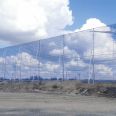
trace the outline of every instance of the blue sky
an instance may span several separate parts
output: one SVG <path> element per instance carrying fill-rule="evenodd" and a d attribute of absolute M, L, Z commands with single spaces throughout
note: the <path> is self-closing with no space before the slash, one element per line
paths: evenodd
<path fill-rule="evenodd" d="M 24 70 L 30 70 L 30 67 L 38 67 L 39 60 L 41 65 L 42 70 L 48 71 L 52 71 L 56 70 L 56 72 L 61 70 L 61 63 L 62 50 L 63 50 L 61 46 L 63 41 L 62 36 L 57 36 L 66 33 L 79 31 L 97 27 L 101 26 L 105 26 L 107 28 L 99 28 L 103 31 L 112 31 L 112 28 L 105 25 L 110 24 L 116 23 L 116 10 L 115 6 L 116 4 L 116 0 L 0 0 L 0 47 L 14 46 L 15 45 L 35 41 L 34 43 L 31 43 L 26 46 L 19 46 L 7 48 L 0 51 L 1 53 L 0 62 L 3 63 L 6 59 L 8 63 L 11 62 L 11 67 L 8 67 L 13 70 L 15 64 L 19 68 L 19 63 L 24 65 Z M 66 59 L 65 64 L 65 68 L 69 70 L 86 69 L 88 70 L 83 72 L 87 74 L 89 67 L 88 60 L 92 59 L 91 58 L 92 52 L 93 37 L 89 30 L 70 34 L 65 37 L 65 43 L 64 50 Z M 95 33 L 95 48 L 94 52 L 96 55 L 95 57 L 96 61 L 111 60 L 112 54 L 113 37 L 111 34 L 103 33 Z M 100 75 L 105 77 L 107 76 L 112 77 L 113 73 L 113 67 L 108 64 L 103 62 L 101 63 L 96 62 L 96 70 Z M 38 61 L 37 57 L 38 50 L 34 48 L 39 44 L 34 40 L 39 40 L 44 38 L 48 38 L 52 37 L 52 39 L 43 40 L 39 43 L 41 43 L 41 57 Z M 2 58 L 6 53 L 7 58 Z M 17 54 L 17 50 L 22 52 Z M 114 43 L 115 48 L 116 50 L 116 43 Z M 102 53 L 106 54 L 105 57 Z M 114 27 L 114 32 L 116 29 Z M 113 64 L 111 63 L 112 66 L 115 62 Z M 32 55 L 35 54 L 35 56 Z"/>
<path fill-rule="evenodd" d="M 74 19 L 74 23 L 72 27 L 69 28 L 74 29 L 78 27 L 78 28 L 82 26 L 88 18 L 97 18 L 99 19 L 106 24 L 107 24 L 107 25 L 116 23 L 116 0 L 70 0 L 70 7 L 73 12 Z"/>
<path fill-rule="evenodd" d="M 116 9 L 115 4 L 116 6 L 116 0 L 35 0 L 37 1 L 32 0 L 26 1 L 28 0 L 0 0 L 0 47 L 3 47 L 22 43 L 34 41 L 39 39 L 51 37 L 59 35 L 66 33 L 72 32 L 76 30 L 80 30 L 81 27 L 83 30 L 100 26 L 103 26 L 116 23 L 116 12 L 115 14 Z M 83 25 L 87 25 L 84 28 Z"/>

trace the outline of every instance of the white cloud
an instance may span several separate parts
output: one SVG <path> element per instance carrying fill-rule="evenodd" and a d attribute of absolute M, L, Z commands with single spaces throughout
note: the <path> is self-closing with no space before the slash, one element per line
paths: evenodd
<path fill-rule="evenodd" d="M 112 76 L 113 76 L 113 70 L 112 70 L 112 67 L 109 66 L 105 64 L 97 64 L 95 65 L 95 79 L 98 79 L 98 80 L 100 79 L 101 80 L 101 79 L 106 79 L 109 80 L 112 79 Z M 91 78 L 92 79 L 92 69 L 90 70 L 90 72 L 89 71 L 90 75 L 89 75 L 90 76 L 89 79 Z M 92 67 L 91 67 L 92 68 Z"/>
<path fill-rule="evenodd" d="M 106 26 L 106 24 L 105 24 L 98 19 L 96 18 L 89 18 L 91 19 L 87 19 L 85 24 L 81 26 L 83 27 L 80 28 L 80 30 L 85 30 L 99 27 Z"/>
<path fill-rule="evenodd" d="M 72 25 L 73 23 L 73 19 L 72 12 L 69 7 L 69 0 L 27 0 L 1 0 L 0 3 L 0 33 L 1 39 L 2 37 L 4 41 L 15 42 L 25 42 L 35 40 L 42 37 L 49 36 L 57 35 L 65 32 L 65 30 L 64 30 L 67 25 Z"/>
<path fill-rule="evenodd" d="M 93 37 L 92 32 L 93 30 L 91 29 L 89 28 L 95 28 L 94 30 L 96 31 L 101 31 L 99 32 L 95 32 L 94 35 L 94 44 L 95 42 L 94 49 L 95 47 L 94 52 L 96 56 L 95 57 L 96 59 L 100 58 L 101 59 L 108 58 L 106 59 L 110 58 L 111 60 L 111 55 L 113 51 L 113 41 L 112 34 L 104 33 L 99 33 L 101 32 L 108 31 L 112 31 L 110 27 L 106 26 L 106 24 L 102 23 L 99 19 L 94 18 L 88 19 L 84 25 L 79 29 L 75 30 L 77 31 L 77 30 L 79 31 L 71 34 L 69 34 L 65 36 L 66 38 L 66 44 L 69 44 L 67 45 L 73 48 L 77 48 L 77 51 L 81 53 L 84 56 L 91 56 L 92 51 Z M 84 29 L 89 29 L 91 30 L 86 30 Z M 114 45 L 115 46 L 116 46 L 115 42 Z M 81 31 L 84 30 L 85 30 L 85 31 Z M 103 27 L 100 27 L 101 26 Z"/>
<path fill-rule="evenodd" d="M 17 64 L 19 61 L 22 65 L 26 66 L 24 65 L 31 66 L 37 66 L 39 62 L 36 58 L 33 58 L 33 56 L 25 52 L 21 53 L 20 53 L 16 56 L 17 58 L 17 62 L 16 60 Z"/>
<path fill-rule="evenodd" d="M 60 49 L 58 49 L 56 48 L 50 51 L 49 52 L 50 55 L 57 56 L 63 55 L 63 49 L 64 51 L 64 56 L 67 56 L 68 58 L 73 57 L 79 57 L 78 53 L 74 50 L 72 48 L 72 50 L 67 47 L 69 46 L 64 46 L 64 48 Z"/>
<path fill-rule="evenodd" d="M 41 72 L 45 73 L 46 74 L 51 72 L 54 73 L 52 72 L 57 72 L 59 71 L 60 73 L 60 64 L 55 63 L 53 62 L 47 61 L 43 63 L 38 60 L 31 55 L 31 54 L 24 52 L 18 54 L 17 55 L 7 56 L 5 57 L 7 58 L 1 57 L 0 58 L 0 66 L 4 66 L 2 67 L 0 67 L 0 70 L 1 74 L 4 74 L 4 71 L 7 70 L 6 74 L 7 73 L 9 74 L 16 73 L 15 76 L 16 74 L 18 78 L 20 76 L 19 73 L 21 69 L 21 72 L 22 78 L 26 76 L 28 76 L 28 72 L 29 74 L 31 73 L 30 77 L 31 76 L 34 75 L 38 75 L 38 65 L 40 65 L 40 68 Z"/>
<path fill-rule="evenodd" d="M 2 57 L 0 57 L 0 64 L 3 64 L 4 62 L 4 58 Z"/>
<path fill-rule="evenodd" d="M 46 71 L 51 72 L 53 72 L 51 73 L 58 71 L 56 72 L 60 71 L 60 64 L 56 64 L 52 62 L 48 62 L 50 61 L 46 62 L 45 64 L 42 65 L 43 72 L 44 71 L 48 72 Z"/>
<path fill-rule="evenodd" d="M 8 78 L 13 78 L 13 77 L 17 78 L 15 77 L 19 78 L 20 77 L 20 73 L 21 74 L 21 78 L 29 77 L 33 75 L 33 74 L 37 74 L 37 71 L 34 70 L 38 68 L 37 67 L 39 62 L 36 58 L 33 58 L 33 56 L 25 52 L 21 52 L 23 53 L 19 53 L 16 55 L 8 56 L 4 57 L 0 57 L 0 68 L 1 78 L 4 74 L 5 72 L 5 77 Z M 21 73 L 20 72 L 21 70 Z"/>
<path fill-rule="evenodd" d="M 36 66 L 36 68 L 39 62 L 36 58 L 33 58 L 33 56 L 25 52 L 21 52 L 23 53 L 18 53 L 15 57 L 14 55 L 10 56 L 6 56 L 6 58 L 1 57 L 0 59 L 2 59 L 0 60 L 6 62 L 6 65 L 11 65 L 12 68 L 13 64 L 14 64 L 18 67 L 22 66 L 22 68 L 29 67 L 27 68 L 34 66 Z M 2 60 L 3 59 L 5 60 Z"/>
<path fill-rule="evenodd" d="M 82 68 L 86 67 L 87 65 L 84 61 L 79 58 L 80 59 L 73 59 L 75 58 L 72 59 L 68 62 L 66 64 L 66 68 L 70 69 L 71 70 L 75 69 Z"/>
<path fill-rule="evenodd" d="M 96 72 L 97 73 L 107 76 L 105 75 L 109 76 L 108 75 L 112 76 L 112 68 L 109 67 L 105 65 L 101 64 L 95 66 Z"/>
<path fill-rule="evenodd" d="M 2 22 L 0 25 L 0 33 L 3 43 L 5 39 L 7 41 L 9 40 L 15 42 L 20 41 L 24 42 L 28 39 L 32 40 L 33 39 L 37 39 L 36 37 L 53 35 L 58 34 L 62 32 L 64 33 L 65 32 L 64 28 L 68 25 L 72 25 L 72 12 L 70 11 L 68 6 L 69 2 L 68 0 L 63 0 L 65 1 L 59 0 L 53 0 L 50 2 L 47 0 L 34 0 L 36 1 L 31 0 L 27 1 L 28 0 L 10 0 L 13 2 L 9 2 L 8 0 L 4 0 L 4 1 L 0 1 L 1 2 L 0 13 L 0 21 Z M 89 63 L 85 63 L 85 60 L 87 60 L 87 55 L 90 58 L 92 50 L 92 30 L 86 30 L 87 29 L 95 28 L 95 31 L 111 31 L 111 28 L 98 19 L 94 18 L 89 18 L 86 22 L 80 29 L 75 30 L 75 33 L 65 35 L 65 45 L 64 49 L 65 55 L 66 57 L 70 57 L 65 63 L 65 68 L 68 69 L 74 69 L 88 67 Z M 100 60 L 106 59 L 110 59 L 113 57 L 111 56 L 113 49 L 113 39 L 111 34 L 104 33 L 100 33 L 96 32 L 95 35 L 95 59 Z M 22 64 L 28 69 L 29 66 L 36 66 L 37 68 L 38 61 L 37 59 L 32 57 L 33 56 L 27 53 L 22 53 L 15 56 L 7 57 L 11 63 L 16 63 L 13 61 L 16 61 L 18 66 L 20 63 L 22 59 Z M 61 55 L 62 55 L 63 51 L 63 49 L 59 47 L 59 43 L 58 45 L 54 41 L 48 44 L 50 45 L 47 45 L 51 48 L 47 50 L 45 52 L 54 57 Z M 45 59 L 45 63 L 41 63 L 41 69 L 43 70 L 50 71 L 54 71 L 61 70 L 61 65 L 53 62 Z M 101 64 L 97 64 L 95 69 L 98 74 L 103 75 L 112 75 L 112 68 L 109 66 Z M 78 61 L 71 57 L 75 57 L 80 59 Z M 0 62 L 1 62 L 5 61 L 1 57 Z M 106 55 L 101 55 L 103 54 L 108 54 Z M 18 7 L 16 7 L 17 5 L 18 3 Z M 8 36 L 4 35 L 8 34 Z M 82 59 L 80 58 L 84 58 L 84 60 Z M 24 8 L 26 7 L 27 9 Z M 14 11 L 13 13 L 11 12 Z M 104 26 L 102 27 L 99 26 Z"/>
<path fill-rule="evenodd" d="M 94 31 L 90 28 L 96 28 L 93 30 L 98 31 L 102 31 L 100 32 L 108 31 L 112 31 L 112 29 L 98 19 L 94 18 L 90 18 L 92 19 L 88 19 L 84 25 L 79 29 L 76 30 L 75 33 L 65 35 L 66 41 L 65 45 L 69 45 L 67 46 L 71 48 L 69 49 L 76 49 L 79 55 L 80 56 L 85 60 L 81 60 L 80 66 L 86 67 L 85 66 L 89 67 L 89 62 L 87 63 L 84 62 L 86 61 L 83 61 L 89 59 L 93 58 L 91 57 L 92 53 L 93 35 L 92 31 Z M 96 74 L 99 75 L 97 78 L 99 78 L 100 74 L 102 77 L 102 78 L 109 77 L 111 77 L 113 72 L 112 68 L 113 67 L 107 64 L 101 64 L 104 63 L 104 60 L 110 60 L 112 59 L 113 47 L 113 39 L 112 34 L 104 33 L 95 32 L 94 34 L 95 46 L 94 52 L 95 56 L 95 61 L 97 60 L 102 61 L 97 64 L 96 63 L 95 70 Z M 74 60 L 71 60 L 67 65 L 73 69 L 74 66 L 76 68 L 80 65 L 76 63 L 78 62 Z M 114 46 L 116 46 L 116 43 L 114 43 Z M 90 30 L 85 30 L 88 29 Z M 114 56 L 115 58 L 115 53 Z"/>
<path fill-rule="evenodd" d="M 95 31 L 102 31 L 100 32 L 107 31 L 112 31 L 110 27 L 106 26 L 106 24 L 105 24 L 98 19 L 94 18 L 90 18 L 92 19 L 88 19 L 84 25 L 79 29 L 77 29 L 81 31 L 65 35 L 65 44 L 66 46 L 64 48 L 65 54 L 72 57 L 74 55 L 79 58 L 80 58 L 79 61 L 78 61 L 73 58 L 71 59 L 67 62 L 65 62 L 65 68 L 70 69 L 70 70 L 82 68 L 89 67 L 89 61 L 88 63 L 86 62 L 85 64 L 85 60 L 90 59 L 91 59 L 92 51 L 93 36 L 92 29 L 89 28 L 95 28 Z M 95 60 L 100 60 L 98 61 L 104 60 L 108 60 L 112 59 L 113 45 L 113 39 L 111 34 L 103 33 L 96 32 L 95 34 L 94 32 L 95 40 L 95 47 L 94 51 L 95 55 Z M 97 63 L 96 66 L 95 70 L 99 75 L 106 76 L 106 75 L 111 77 L 112 75 L 112 67 L 104 64 L 101 64 L 100 61 L 98 65 Z M 54 49 L 49 53 L 54 56 L 58 56 L 62 54 L 62 49 Z M 86 30 L 86 29 L 90 29 L 91 30 Z M 115 42 L 114 45 L 115 46 L 116 46 Z M 82 31 L 83 30 L 85 31 Z M 81 59 L 82 58 L 84 59 Z"/>
<path fill-rule="evenodd" d="M 52 52 L 51 50 L 49 54 L 54 56 L 58 56 L 62 55 L 62 49 L 53 49 Z"/>

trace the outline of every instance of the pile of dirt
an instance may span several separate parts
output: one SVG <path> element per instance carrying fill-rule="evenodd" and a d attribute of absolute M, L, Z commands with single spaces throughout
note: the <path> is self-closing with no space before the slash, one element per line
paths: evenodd
<path fill-rule="evenodd" d="M 93 95 L 97 96 L 110 97 L 116 97 L 116 85 L 114 84 L 100 84 L 90 85 L 86 84 L 82 84 L 76 88 L 79 92 L 78 93 L 82 95 L 88 95 L 89 96 Z"/>
<path fill-rule="evenodd" d="M 116 97 L 116 84 L 114 83 L 104 83 L 92 85 L 93 84 L 82 83 L 79 81 L 73 81 L 69 80 L 71 81 L 48 81 L 36 82 L 32 82 L 28 83 L 30 82 L 12 83 L 14 82 L 6 83 L 0 83 L 0 91 L 5 92 L 42 92 L 40 91 L 44 92 L 55 93 L 60 94 L 58 93 L 63 94 L 71 94 L 76 95 L 93 96 L 93 95 L 96 96 L 113 97 Z"/>

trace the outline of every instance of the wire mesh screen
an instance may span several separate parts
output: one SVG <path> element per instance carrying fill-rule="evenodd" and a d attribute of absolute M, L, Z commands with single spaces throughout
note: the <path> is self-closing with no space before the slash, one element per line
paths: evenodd
<path fill-rule="evenodd" d="M 93 84 L 95 80 L 115 80 L 115 71 L 116 63 L 115 59 L 116 55 L 116 25 L 109 25 L 111 26 L 106 26 L 92 29 L 68 34 L 41 40 L 11 47 L 3 48 L 0 49 L 0 79 L 3 80 L 39 80 L 43 79 L 62 80 L 67 80 L 74 79 L 79 80 L 88 79 L 88 82 L 93 79 Z"/>

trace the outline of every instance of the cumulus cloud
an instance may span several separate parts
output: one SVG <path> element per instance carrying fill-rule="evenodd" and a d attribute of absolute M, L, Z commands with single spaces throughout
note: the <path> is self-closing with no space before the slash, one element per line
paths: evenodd
<path fill-rule="evenodd" d="M 95 79 L 100 80 L 106 79 L 109 80 L 111 79 L 112 81 L 113 73 L 112 67 L 109 66 L 105 64 L 95 64 Z M 89 75 L 89 79 L 92 79 L 92 67 L 88 70 L 90 70 Z"/>
<path fill-rule="evenodd" d="M 108 60 L 113 60 L 111 59 L 115 57 L 115 54 L 113 54 L 113 46 L 116 46 L 116 43 L 114 43 L 114 39 L 112 35 L 113 34 L 105 33 L 103 32 L 111 32 L 112 30 L 112 28 L 111 28 L 98 19 L 94 18 L 90 18 L 92 19 L 88 19 L 84 25 L 79 29 L 76 30 L 75 33 L 69 34 L 68 33 L 65 37 L 65 43 L 69 48 L 70 49 L 76 50 L 79 55 L 81 58 L 81 65 L 79 66 L 88 67 L 89 69 L 89 64 L 92 59 L 93 47 L 92 49 L 93 39 L 93 27 L 95 32 L 94 33 L 94 55 L 95 65 L 95 71 L 98 79 L 99 78 L 101 74 L 102 77 L 100 78 L 111 77 L 113 72 L 112 65 L 111 67 L 108 63 L 107 64 Z M 76 68 L 79 68 L 77 64 L 77 62 L 78 61 L 72 60 L 68 63 L 69 67 L 71 67 L 71 65 Z M 88 29 L 90 30 L 85 30 Z M 106 65 L 105 63 L 106 60 Z M 110 63 L 111 65 L 111 62 Z M 91 70 L 92 72 L 92 69 Z"/>
<path fill-rule="evenodd" d="M 0 62 L 2 63 L 6 63 L 6 65 L 10 65 L 13 66 L 13 64 L 17 66 L 18 67 L 20 67 L 22 64 L 22 68 L 36 66 L 36 68 L 39 62 L 36 58 L 33 58 L 33 56 L 25 52 L 21 52 L 23 53 L 18 53 L 17 55 L 13 55 L 4 57 L 0 57 Z"/>
<path fill-rule="evenodd" d="M 51 73 L 55 72 L 60 71 L 60 64 L 55 63 L 51 62 L 47 61 L 49 62 L 44 63 L 42 67 L 43 71 L 49 72 L 53 72 Z"/>
<path fill-rule="evenodd" d="M 37 68 L 39 61 L 37 59 L 33 58 L 33 56 L 27 53 L 23 52 L 21 53 L 16 54 L 18 55 L 12 55 L 4 57 L 0 57 L 0 69 L 1 77 L 5 75 L 5 78 L 11 78 L 16 77 L 14 78 L 19 78 L 21 74 L 21 78 L 26 78 L 31 76 L 36 72 L 34 71 L 36 67 Z"/>
<path fill-rule="evenodd" d="M 89 18 L 91 19 L 87 19 L 85 25 L 84 23 L 80 29 L 81 30 L 85 30 L 94 28 L 106 26 L 106 24 L 105 24 L 98 19 L 96 18 Z"/>
<path fill-rule="evenodd" d="M 96 31 L 96 32 L 94 32 L 94 45 L 95 45 L 95 49 L 94 49 L 94 52 L 96 56 L 95 56 L 95 58 L 99 58 L 100 57 L 101 60 L 103 58 L 104 59 L 104 58 L 112 58 L 111 55 L 113 51 L 113 43 L 114 41 L 113 41 L 112 34 L 104 33 L 105 31 L 112 31 L 110 27 L 107 26 L 98 19 L 95 19 L 95 18 L 89 19 L 86 21 L 86 24 L 83 25 L 81 29 L 82 31 L 83 29 L 95 28 L 94 31 Z M 92 45 L 92 41 L 93 41 L 92 39 L 92 34 L 91 33 L 93 30 L 91 32 L 86 34 L 85 36 L 89 37 L 88 36 L 91 36 L 91 37 L 88 38 L 91 38 L 90 40 L 91 40 L 91 45 Z M 85 53 L 86 55 L 90 55 L 92 50 L 92 46 L 88 46 L 91 47 L 91 48 L 88 49 L 88 51 Z M 97 32 L 97 31 L 99 31 Z M 102 33 L 102 32 L 104 32 Z M 88 36 L 87 35 L 88 34 Z M 99 56 L 100 55 L 100 56 Z"/>
<path fill-rule="evenodd" d="M 112 35 L 113 34 L 105 33 L 101 33 L 103 32 L 112 31 L 110 27 L 106 26 L 107 25 L 101 22 L 103 21 L 99 21 L 101 20 L 94 18 L 90 18 L 92 19 L 88 19 L 84 25 L 79 29 L 76 30 L 75 33 L 69 34 L 65 36 L 66 38 L 66 44 L 73 48 L 77 47 L 77 51 L 83 55 L 84 57 L 89 56 L 91 56 L 93 51 L 92 52 L 93 36 L 93 29 L 90 28 L 94 28 L 94 31 L 97 31 L 95 32 L 94 33 L 94 49 L 95 47 L 94 52 L 96 56 L 95 57 L 96 59 L 109 58 L 111 59 L 111 55 L 113 51 L 113 43 L 115 47 L 115 45 Z M 85 29 L 90 29 L 88 30 Z"/>
<path fill-rule="evenodd" d="M 39 39 L 45 37 L 66 33 L 65 28 L 65 27 L 69 25 L 69 26 L 73 24 L 73 19 L 72 12 L 69 8 L 69 0 L 30 0 L 1 0 L 0 3 L 0 36 L 0 40 L 2 43 L 13 44 L 19 42 L 25 42 Z M 64 52 L 65 58 L 67 58 L 65 62 L 64 60 L 65 66 L 65 70 L 70 70 L 82 68 L 88 68 L 89 64 L 88 60 L 90 60 L 93 51 L 92 50 L 92 45 L 93 37 L 92 39 L 93 30 L 90 28 L 95 28 L 94 31 L 111 31 L 111 28 L 98 19 L 94 18 L 89 18 L 81 28 L 74 31 L 75 33 L 68 34 L 64 36 L 65 41 Z M 44 47 L 42 46 L 41 46 L 44 52 L 42 57 L 41 68 L 44 71 L 52 71 L 52 72 L 61 70 L 61 64 L 58 64 L 58 60 L 57 62 L 55 62 L 55 58 L 62 55 L 63 54 L 63 50 L 61 46 L 57 43 L 55 42 L 53 38 L 53 41 L 44 43 Z M 95 55 L 95 61 L 98 60 L 102 60 L 106 59 L 107 60 L 112 59 L 111 55 L 113 51 L 113 47 L 112 46 L 114 41 L 112 35 L 107 33 L 102 33 L 96 32 L 94 33 L 95 39 L 95 47 L 94 51 Z M 24 66 L 23 68 L 27 69 L 30 67 L 37 67 L 39 60 L 35 58 L 30 54 L 23 52 L 24 53 L 20 53 L 15 56 L 9 56 L 6 58 L 10 63 L 15 64 L 20 67 L 20 63 Z M 112 74 L 112 69 L 110 66 L 99 63 L 96 66 L 95 70 L 101 75 L 105 75 L 106 74 L 111 76 Z M 0 57 L 0 63 L 4 62 L 4 58 Z M 74 57 L 79 59 L 79 61 L 75 60 Z M 47 57 L 51 57 L 52 56 L 51 60 Z M 61 39 L 63 38 L 58 37 Z M 90 30 L 85 30 L 88 29 Z"/>
<path fill-rule="evenodd" d="M 80 59 L 73 59 L 75 58 L 72 59 L 68 62 L 67 62 L 65 66 L 66 66 L 67 69 L 72 70 L 77 70 L 75 69 L 79 70 L 77 69 L 82 69 L 86 67 L 87 67 L 87 65 L 84 61 L 79 58 Z"/>
<path fill-rule="evenodd" d="M 97 73 L 102 75 L 103 76 L 112 76 L 113 72 L 112 74 L 112 68 L 102 64 L 97 65 L 95 66 L 96 72 Z"/>
<path fill-rule="evenodd" d="M 50 51 L 49 52 L 50 55 L 57 56 L 63 55 L 63 50 L 64 52 L 64 56 L 67 56 L 69 58 L 70 57 L 74 57 L 74 56 L 78 57 L 78 53 L 74 50 L 72 48 L 72 50 L 67 47 L 69 46 L 64 46 L 64 48 L 60 49 L 58 49 L 56 48 Z"/>
<path fill-rule="evenodd" d="M 0 57 L 0 64 L 4 63 L 4 58 L 2 57 Z"/>
<path fill-rule="evenodd" d="M 12 42 L 10 43 L 25 42 L 35 40 L 45 37 L 61 34 L 65 32 L 65 27 L 73 24 L 73 19 L 72 12 L 69 7 L 69 0 L 50 0 L 52 1 L 46 0 L 1 0 L 0 3 L 0 36 L 2 40 Z"/>
<path fill-rule="evenodd" d="M 92 19 L 88 19 L 84 25 L 79 29 L 74 32 L 76 33 L 71 33 L 64 36 L 65 42 L 64 51 L 65 57 L 69 58 L 67 59 L 65 59 L 65 70 L 78 70 L 83 71 L 83 70 L 87 73 L 89 70 L 90 60 L 92 64 L 92 55 L 93 49 L 92 51 L 93 37 L 93 29 L 90 28 L 94 28 L 94 31 L 99 31 L 94 33 L 94 40 L 95 44 L 94 53 L 95 54 L 94 58 L 96 66 L 95 68 L 96 74 L 96 75 L 100 75 L 105 77 L 111 77 L 113 72 L 112 68 L 113 67 L 109 65 L 104 63 L 104 61 L 105 59 L 107 63 L 108 60 L 110 60 L 114 57 L 112 56 L 113 50 L 113 43 L 115 47 L 115 45 L 114 40 L 112 36 L 112 34 L 106 33 L 99 33 L 102 32 L 108 32 L 113 30 L 108 26 L 98 19 L 94 18 L 90 18 Z M 56 47 L 56 43 L 52 41 L 49 45 L 53 48 L 48 53 L 53 56 L 58 56 L 62 55 L 63 51 L 63 49 L 62 49 L 57 46 Z M 74 58 L 75 56 L 76 60 Z M 85 29 L 90 29 L 88 30 Z M 114 55 L 115 57 L 115 54 Z M 92 69 L 91 70 L 92 72 Z M 87 77 L 87 74 L 86 75 Z"/>
<path fill-rule="evenodd" d="M 10 74 L 16 73 L 17 77 L 19 77 L 19 72 L 21 71 L 22 78 L 24 78 L 28 76 L 28 72 L 29 74 L 29 76 L 38 75 L 38 66 L 38 64 L 40 69 L 39 70 L 41 70 L 41 73 L 45 73 L 44 77 L 45 76 L 47 76 L 47 73 L 54 72 L 58 72 L 59 70 L 59 73 L 61 68 L 60 64 L 48 61 L 47 61 L 43 63 L 36 58 L 35 58 L 30 54 L 26 52 L 21 52 L 23 53 L 18 53 L 17 55 L 13 55 L 4 57 L 0 57 L 0 67 L 1 65 L 0 70 L 1 74 L 7 73 L 7 74 L 11 75 Z M 7 76 L 8 79 L 8 75 Z"/>

